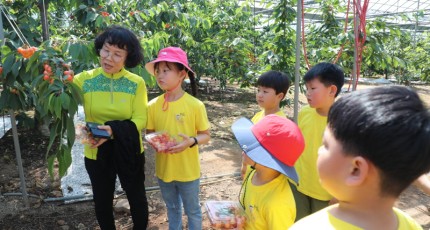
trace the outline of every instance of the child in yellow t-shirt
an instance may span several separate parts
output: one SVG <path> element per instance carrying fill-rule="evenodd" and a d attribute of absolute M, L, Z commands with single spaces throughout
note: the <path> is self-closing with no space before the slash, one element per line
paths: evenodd
<path fill-rule="evenodd" d="M 245 153 L 244 156 L 245 162 L 253 168 L 246 175 L 242 185 L 239 200 L 245 212 L 246 218 L 245 229 L 249 230 L 258 229 L 287 229 L 294 223 L 296 212 L 294 198 L 287 178 L 289 178 L 297 183 L 298 177 L 293 165 L 304 149 L 304 140 L 299 128 L 296 124 L 287 118 L 272 114 L 269 114 L 261 119 L 258 123 L 254 124 L 247 118 L 241 118 L 233 123 L 232 130 L 240 146 Z"/>
<path fill-rule="evenodd" d="M 209 131 L 210 125 L 207 116 L 205 106 L 201 101 L 185 92 L 182 87 L 183 80 L 188 76 L 190 79 L 190 83 L 195 83 L 195 78 L 194 73 L 188 64 L 188 60 L 185 52 L 181 49 L 177 47 L 167 47 L 159 51 L 157 59 L 146 64 L 146 70 L 155 77 L 159 86 L 165 93 L 152 100 L 148 103 L 148 114 L 147 133 L 158 132 L 168 132 L 170 135 L 183 138 L 178 144 L 171 147 L 162 153 L 156 153 L 156 174 L 163 199 L 167 207 L 169 224 L 169 229 L 182 229 L 182 202 L 184 205 L 184 209 L 187 216 L 189 229 L 194 230 L 202 230 L 202 214 L 199 199 L 200 171 L 199 152 L 198 145 L 207 143 L 211 137 Z"/>
<path fill-rule="evenodd" d="M 338 200 L 337 204 L 332 205 L 295 223 L 290 229 L 400 229 L 423 229 L 412 218 L 398 209 L 394 208 L 394 204 L 401 193 L 405 189 L 420 176 L 430 170 L 430 113 L 415 91 L 409 88 L 401 86 L 382 86 L 353 92 L 342 97 L 333 104 L 328 115 L 328 124 L 323 136 L 323 144 L 318 152 L 317 166 L 320 180 L 323 187 Z"/>
<path fill-rule="evenodd" d="M 274 114 L 278 115 L 282 117 L 286 117 L 285 113 L 281 109 L 281 101 L 285 98 L 289 88 L 290 84 L 290 80 L 287 74 L 277 71 L 272 70 L 264 73 L 258 77 L 256 84 L 257 87 L 256 100 L 261 110 L 255 114 L 251 120 L 255 124 L 265 116 L 270 114 Z M 250 169 L 243 159 L 244 155 L 243 154 L 242 161 L 241 176 L 243 180 L 246 171 Z"/>
<path fill-rule="evenodd" d="M 303 78 L 306 88 L 306 95 L 309 105 L 303 107 L 300 111 L 298 117 L 298 124 L 303 134 L 306 143 L 304 152 L 298 160 L 295 166 L 300 179 L 299 184 L 293 184 L 292 188 L 296 203 L 297 211 L 296 221 L 323 208 L 327 207 L 332 197 L 321 185 L 319 181 L 316 165 L 318 148 L 322 145 L 322 136 L 327 123 L 327 115 L 331 106 L 340 92 L 344 82 L 344 73 L 340 67 L 331 63 L 319 63 L 313 67 L 305 74 Z"/>

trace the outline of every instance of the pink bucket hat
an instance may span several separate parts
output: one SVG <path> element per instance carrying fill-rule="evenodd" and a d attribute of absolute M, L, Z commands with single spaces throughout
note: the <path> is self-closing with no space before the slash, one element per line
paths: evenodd
<path fill-rule="evenodd" d="M 152 75 L 155 76 L 154 69 L 154 67 L 155 63 L 164 61 L 167 62 L 173 62 L 182 64 L 186 68 L 190 71 L 194 73 L 192 69 L 190 68 L 188 63 L 187 54 L 181 48 L 177 47 L 167 47 L 162 49 L 161 49 L 158 54 L 157 59 L 147 63 L 145 66 L 146 70 Z"/>

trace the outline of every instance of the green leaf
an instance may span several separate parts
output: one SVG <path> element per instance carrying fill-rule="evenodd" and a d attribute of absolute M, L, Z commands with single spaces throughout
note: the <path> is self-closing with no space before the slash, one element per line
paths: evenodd
<path fill-rule="evenodd" d="M 103 17 L 99 15 L 96 19 L 95 21 L 95 25 L 98 27 L 101 27 L 102 26 L 104 22 L 104 18 Z"/>
<path fill-rule="evenodd" d="M 31 68 L 37 67 L 37 61 L 40 55 L 40 51 L 36 51 L 31 57 L 27 63 L 26 68 L 27 73 L 30 69 Z"/>
<path fill-rule="evenodd" d="M 93 12 L 88 12 L 86 16 L 86 18 L 84 22 L 85 24 L 89 24 L 87 23 L 91 22 L 95 20 L 95 18 L 99 15 Z"/>
<path fill-rule="evenodd" d="M 55 99 L 56 97 L 54 93 L 53 93 L 49 95 L 48 100 L 47 106 L 48 110 L 52 113 L 54 113 L 55 103 Z"/>
<path fill-rule="evenodd" d="M 67 120 L 67 135 L 68 145 L 71 149 L 73 145 L 75 140 L 75 128 L 74 124 L 73 117 L 68 117 Z"/>
<path fill-rule="evenodd" d="M 71 99 L 73 100 L 70 100 L 69 107 L 67 110 L 68 110 L 69 114 L 70 117 L 74 117 L 74 116 L 76 113 L 78 109 L 78 106 L 75 100 Z"/>
<path fill-rule="evenodd" d="M 17 76 L 20 74 L 18 74 L 20 70 L 22 63 L 22 59 L 18 59 L 12 66 L 12 72 L 13 76 Z"/>
<path fill-rule="evenodd" d="M 50 134 L 50 138 L 49 143 L 47 149 L 46 155 L 48 156 L 49 152 L 50 151 L 53 144 L 56 139 L 57 135 L 58 135 L 56 131 L 60 123 L 58 120 L 55 120 L 52 125 L 51 123 Z"/>
<path fill-rule="evenodd" d="M 91 63 L 92 59 L 93 60 L 98 58 L 96 57 L 90 52 L 89 47 L 84 46 L 84 47 L 81 48 L 81 58 L 83 58 L 86 62 Z"/>
<path fill-rule="evenodd" d="M 60 100 L 62 103 L 62 107 L 65 111 L 66 110 L 69 108 L 70 101 L 70 98 L 68 94 L 66 93 L 61 93 L 60 96 Z"/>
<path fill-rule="evenodd" d="M 63 85 L 62 81 L 58 80 L 59 79 L 54 79 L 54 80 L 53 84 L 50 84 L 48 89 L 49 89 L 50 92 L 58 92 L 62 91 L 63 87 Z"/>
<path fill-rule="evenodd" d="M 71 148 L 68 147 L 64 145 L 63 144 L 62 149 L 57 156 L 58 164 L 59 176 L 62 177 L 64 176 L 72 162 L 71 152 Z"/>
<path fill-rule="evenodd" d="M 70 48 L 69 50 L 70 54 L 73 59 L 79 59 L 79 55 L 81 50 L 81 46 L 80 46 L 77 44 L 73 44 L 69 46 L 71 47 Z"/>
<path fill-rule="evenodd" d="M 62 105 L 61 99 L 60 101 L 60 97 L 55 97 L 54 102 L 54 106 L 55 116 L 56 114 L 57 118 L 61 118 L 62 107 L 61 103 Z"/>
<path fill-rule="evenodd" d="M 4 90 L 0 95 L 0 110 L 3 110 L 9 108 L 9 103 L 8 103 L 9 101 L 10 93 L 6 93 Z"/>
<path fill-rule="evenodd" d="M 13 65 L 15 62 L 15 56 L 11 54 L 12 55 L 8 55 L 5 59 L 3 63 L 3 75 L 4 75 L 8 74 L 11 70 Z"/>
<path fill-rule="evenodd" d="M 19 74 L 18 74 L 20 79 L 25 83 L 26 82 L 30 82 L 31 80 L 31 72 L 26 71 L 25 68 L 20 68 Z"/>
<path fill-rule="evenodd" d="M 5 45 L 0 47 L 0 52 L 3 56 L 7 56 L 11 54 L 10 53 L 13 51 L 7 46 Z"/>
<path fill-rule="evenodd" d="M 18 94 L 15 95 L 17 96 L 19 103 L 19 108 L 18 106 L 17 110 L 24 110 L 28 108 L 27 103 L 26 104 L 27 100 L 26 99 L 27 97 L 26 93 L 21 90 L 18 90 Z"/>
<path fill-rule="evenodd" d="M 75 100 L 78 104 L 82 104 L 83 100 L 83 98 L 81 90 L 75 83 L 71 82 L 68 85 L 69 88 L 72 95 L 74 101 Z"/>
<path fill-rule="evenodd" d="M 17 94 L 13 94 L 8 91 L 6 92 L 10 94 L 9 99 L 7 103 L 8 103 L 9 107 L 10 108 L 14 110 L 16 110 L 18 111 L 23 109 L 23 104 L 22 104 L 20 99 L 18 95 Z"/>

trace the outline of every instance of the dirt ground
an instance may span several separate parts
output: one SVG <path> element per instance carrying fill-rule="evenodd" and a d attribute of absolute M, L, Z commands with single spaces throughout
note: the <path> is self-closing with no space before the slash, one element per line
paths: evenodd
<path fill-rule="evenodd" d="M 48 138 L 42 136 L 36 131 L 19 128 L 19 141 L 22 155 L 27 191 L 30 195 L 29 200 L 29 207 L 25 207 L 20 191 L 20 180 L 16 160 L 11 129 L 0 140 L 0 230 L 37 229 L 59 229 L 63 230 L 74 229 L 99 229 L 96 220 L 92 201 L 71 202 L 66 204 L 62 201 L 52 201 L 52 198 L 62 198 L 59 179 L 52 181 L 47 173 L 46 163 L 44 159 Z M 218 90 L 215 83 L 211 81 L 208 92 L 205 87 L 201 88 L 199 97 L 206 105 L 209 119 L 211 123 L 211 143 L 200 147 L 201 153 L 202 183 L 200 197 L 202 205 L 204 229 L 210 229 L 209 222 L 204 205 L 206 200 L 237 200 L 241 182 L 238 173 L 240 165 L 240 150 L 230 130 L 231 123 L 241 116 L 250 117 L 259 110 L 255 102 L 254 91 L 240 89 L 231 86 L 222 91 Z M 168 225 L 165 208 L 159 192 L 154 174 L 154 153 L 151 147 L 146 146 L 146 182 L 150 213 L 149 219 L 150 223 L 149 229 L 168 229 Z M 402 195 L 397 202 L 396 206 L 408 213 L 426 229 L 430 229 L 430 197 L 413 187 L 409 187 Z M 132 223 L 130 215 L 124 212 L 115 212 L 115 218 L 117 229 L 132 229 Z M 416 86 L 425 101 L 430 102 L 430 87 Z M 286 107 L 285 111 L 289 117 L 293 116 L 292 108 Z M 155 97 L 157 90 L 151 90 L 149 98 Z M 302 94 L 300 100 L 300 107 L 306 102 Z M 119 196 L 114 202 L 122 200 L 125 196 Z M 358 89 L 370 86 L 359 85 Z M 184 224 L 186 227 L 186 220 L 184 216 Z M 289 97 L 293 97 L 292 93 Z"/>

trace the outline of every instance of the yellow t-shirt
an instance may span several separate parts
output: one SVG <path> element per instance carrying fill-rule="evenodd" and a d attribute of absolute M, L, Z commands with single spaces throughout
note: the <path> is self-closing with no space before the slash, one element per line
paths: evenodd
<path fill-rule="evenodd" d="M 300 220 L 293 225 L 289 230 L 306 230 L 310 229 L 329 230 L 343 229 L 354 230 L 362 230 L 362 228 L 351 224 L 343 220 L 337 218 L 332 215 L 329 211 L 333 206 L 330 206 L 306 217 Z M 397 229 L 400 230 L 421 230 L 422 228 L 418 223 L 405 213 L 397 208 L 393 208 L 393 210 L 397 216 L 399 225 Z"/>
<path fill-rule="evenodd" d="M 260 110 L 262 111 L 257 112 L 253 117 L 251 120 L 254 124 L 261 120 L 265 115 L 264 110 Z M 286 117 L 285 113 L 281 110 L 275 113 L 275 114 L 282 117 Z"/>
<path fill-rule="evenodd" d="M 198 131 L 204 131 L 209 129 L 210 125 L 207 116 L 205 105 L 199 100 L 185 92 L 181 98 L 176 101 L 168 103 L 168 109 L 165 111 L 161 110 L 164 102 L 164 94 L 152 99 L 148 104 L 148 118 L 147 129 L 158 131 L 166 131 L 172 136 L 181 138 L 178 134 L 182 133 L 189 136 L 196 136 Z M 173 154 L 161 153 L 156 153 L 156 176 L 165 182 L 178 181 L 183 182 L 197 180 L 200 176 L 200 166 L 198 145 L 194 147 L 185 149 L 183 152 Z"/>
<path fill-rule="evenodd" d="M 329 200 L 333 197 L 321 186 L 317 169 L 318 150 L 322 143 L 323 134 L 327 123 L 327 118 L 318 114 L 315 109 L 305 105 L 300 111 L 298 117 L 298 125 L 304 137 L 305 143 L 305 148 L 302 154 L 296 162 L 295 167 L 299 177 L 299 184 L 297 188 L 299 192 L 316 199 L 325 201 Z"/>
<path fill-rule="evenodd" d="M 244 182 L 242 193 L 240 197 L 240 202 L 245 206 L 246 224 L 245 229 L 250 230 L 287 229 L 293 224 L 296 216 L 296 210 L 294 198 L 287 178 L 285 175 L 281 174 L 276 178 L 266 184 L 259 186 L 252 185 L 252 178 L 255 174 L 255 170 L 250 172 L 251 173 Z"/>

